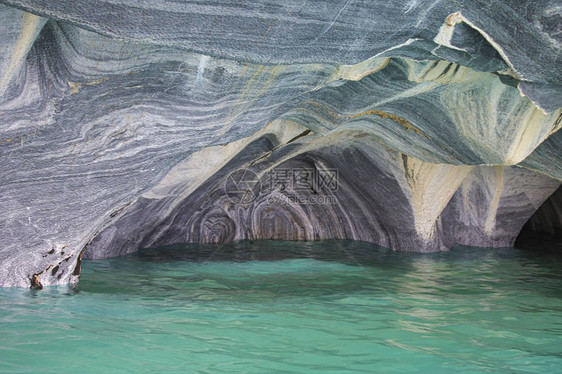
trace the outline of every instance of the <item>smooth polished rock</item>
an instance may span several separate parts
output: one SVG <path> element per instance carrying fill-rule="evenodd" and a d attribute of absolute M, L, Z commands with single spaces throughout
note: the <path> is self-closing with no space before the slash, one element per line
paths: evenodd
<path fill-rule="evenodd" d="M 311 239 L 346 238 L 369 241 L 400 250 L 436 251 L 462 242 L 489 245 L 509 244 L 520 228 L 561 180 L 561 134 L 560 9 L 556 1 L 521 2 L 367 1 L 212 1 L 179 3 L 174 1 L 74 1 L 4 0 L 0 6 L 0 200 L 0 286 L 29 286 L 34 278 L 44 286 L 78 281 L 82 255 L 99 258 L 128 253 L 142 247 L 183 241 L 222 242 L 247 238 Z M 285 203 L 271 207 L 272 193 L 262 192 L 250 206 L 235 205 L 225 186 L 232 171 L 250 169 L 262 177 L 280 169 L 338 170 L 342 188 L 322 195 L 336 200 L 334 204 L 306 204 L 293 200 L 299 195 L 290 189 L 274 194 Z M 504 169 L 503 188 L 489 170 Z"/>
<path fill-rule="evenodd" d="M 518 235 L 524 225 L 541 206 L 560 186 L 561 182 L 539 174 L 517 167 L 495 166 L 479 166 L 465 179 L 441 215 L 446 243 L 483 247 L 509 247 L 513 246 Z"/>
<path fill-rule="evenodd" d="M 321 138 L 308 134 L 283 147 L 270 136 L 263 136 L 250 143 L 235 157 L 194 190 L 192 185 L 185 184 L 189 191 L 177 191 L 169 195 L 148 193 L 133 206 L 125 208 L 125 213 L 113 224 L 100 233 L 88 246 L 86 256 L 90 258 L 103 258 L 130 253 L 142 248 L 186 242 L 203 243 L 227 243 L 237 240 L 277 239 L 282 240 L 312 240 L 345 238 L 366 241 L 393 248 L 421 252 L 445 250 L 456 244 L 492 247 L 512 246 L 524 223 L 560 185 L 560 181 L 517 167 L 509 166 L 463 166 L 428 163 L 373 144 L 376 140 L 364 133 L 347 131 L 336 136 Z M 150 225 L 137 225 L 142 216 L 150 219 Z M 233 195 L 231 182 L 237 183 L 242 189 Z M 178 200 L 178 196 L 185 196 L 183 201 Z"/>

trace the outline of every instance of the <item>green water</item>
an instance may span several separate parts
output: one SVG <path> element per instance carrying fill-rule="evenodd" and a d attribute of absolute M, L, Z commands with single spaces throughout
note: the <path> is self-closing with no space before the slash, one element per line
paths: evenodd
<path fill-rule="evenodd" d="M 447 253 L 433 254 L 394 253 L 365 243 L 330 241 L 321 243 L 249 242 L 220 247 L 179 245 L 101 261 L 84 261 L 81 284 L 74 288 L 52 287 L 39 291 L 23 289 L 0 289 L 0 373 L 410 373 L 562 373 L 562 263 L 560 253 L 537 253 L 512 249 L 459 248 Z"/>

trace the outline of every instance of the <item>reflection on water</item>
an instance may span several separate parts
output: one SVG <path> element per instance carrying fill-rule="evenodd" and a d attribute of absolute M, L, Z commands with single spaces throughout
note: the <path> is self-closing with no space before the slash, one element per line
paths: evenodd
<path fill-rule="evenodd" d="M 447 253 L 424 254 L 394 252 L 365 243 L 349 241 L 297 242 L 259 241 L 220 246 L 204 245 L 179 245 L 142 251 L 125 257 L 98 261 L 84 261 L 82 281 L 78 287 L 52 287 L 40 291 L 17 289 L 0 289 L 0 373 L 118 372 L 295 373 L 510 372 L 556 373 L 562 365 L 562 262 L 559 253 L 522 251 L 513 249 L 458 248 Z"/>

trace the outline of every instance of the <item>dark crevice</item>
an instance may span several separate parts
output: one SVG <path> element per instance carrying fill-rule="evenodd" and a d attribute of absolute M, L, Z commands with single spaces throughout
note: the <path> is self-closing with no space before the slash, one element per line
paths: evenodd
<path fill-rule="evenodd" d="M 550 196 L 527 222 L 522 229 L 515 243 L 515 247 L 536 250 L 549 250 L 562 251 L 562 186 L 557 189 L 555 193 Z"/>

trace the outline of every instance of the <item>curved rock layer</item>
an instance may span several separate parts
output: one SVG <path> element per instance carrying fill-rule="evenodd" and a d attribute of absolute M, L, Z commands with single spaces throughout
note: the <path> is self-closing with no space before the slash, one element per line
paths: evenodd
<path fill-rule="evenodd" d="M 256 139 L 240 152 L 243 157 L 233 159 L 193 192 L 156 196 L 149 193 L 131 206 L 117 222 L 101 232 L 87 247 L 86 257 L 101 258 L 130 253 L 141 248 L 186 242 L 207 243 L 222 243 L 245 239 L 310 240 L 344 238 L 373 242 L 387 247 L 413 251 L 439 251 L 456 244 L 492 247 L 511 246 L 525 222 L 535 211 L 560 185 L 559 181 L 518 167 L 506 166 L 463 166 L 427 163 L 373 143 L 373 139 L 360 132 L 339 133 L 333 144 L 305 137 L 281 148 L 266 136 Z M 150 216 L 151 224 L 138 226 L 138 221 Z M 186 197 L 178 201 L 177 195 Z"/>
<path fill-rule="evenodd" d="M 182 242 L 222 243 L 242 239 L 306 240 L 344 238 L 368 241 L 399 250 L 422 251 L 445 250 L 453 245 L 508 246 L 540 205 L 557 189 L 562 180 L 560 143 L 562 138 L 560 9 L 555 1 L 492 2 L 394 1 L 318 1 L 311 4 L 291 1 L 210 1 L 181 3 L 166 0 L 132 3 L 120 0 L 70 1 L 9 0 L 0 5 L 0 181 L 0 286 L 28 286 L 34 277 L 45 285 L 78 281 L 81 256 L 100 258 L 129 253 L 143 247 Z"/>

